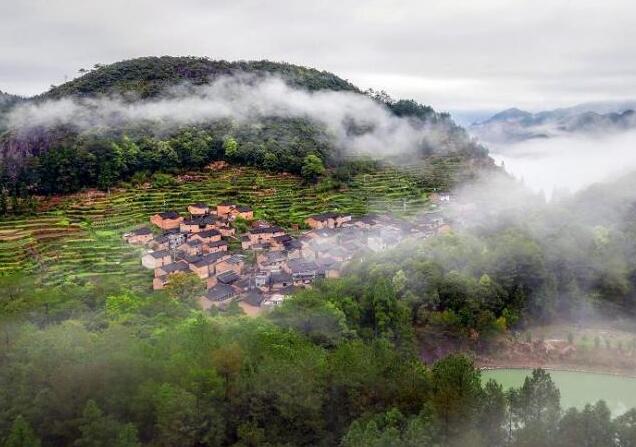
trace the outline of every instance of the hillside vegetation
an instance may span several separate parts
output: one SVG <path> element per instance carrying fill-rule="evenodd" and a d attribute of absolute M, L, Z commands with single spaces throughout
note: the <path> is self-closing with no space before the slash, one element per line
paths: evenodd
<path fill-rule="evenodd" d="M 64 122 L 64 114 L 68 107 L 84 107 L 90 111 L 108 107 L 111 103 L 150 105 L 163 98 L 178 100 L 183 94 L 198 95 L 197 87 L 211 84 L 220 79 L 237 79 L 245 89 L 258 85 L 259 79 L 279 78 L 294 91 L 313 92 L 344 92 L 346 101 L 365 101 L 387 117 L 398 120 L 387 127 L 398 124 L 422 136 L 405 150 L 396 139 L 387 141 L 382 151 L 398 161 L 402 158 L 434 161 L 452 155 L 485 166 L 492 166 L 486 150 L 471 140 L 465 131 L 444 114 L 410 100 L 393 100 L 383 93 L 363 92 L 348 82 L 330 73 L 293 65 L 266 61 L 250 62 L 228 62 L 189 57 L 148 57 L 99 66 L 77 78 L 13 108 L 7 115 L 10 128 L 0 137 L 1 172 L 0 183 L 0 213 L 20 213 L 32 207 L 30 197 L 35 194 L 72 193 L 87 187 L 95 187 L 105 190 L 133 177 L 147 177 L 155 172 L 177 172 L 188 169 L 199 169 L 216 160 L 227 160 L 236 164 L 263 167 L 272 172 L 288 172 L 301 175 L 310 182 L 344 164 L 347 147 L 340 139 L 366 137 L 374 139 L 378 124 L 366 122 L 367 116 L 350 116 L 338 109 L 338 114 L 344 114 L 343 135 L 337 137 L 332 129 L 310 115 L 280 113 L 273 116 L 266 111 L 247 121 L 231 118 L 203 118 L 168 127 L 161 122 L 149 120 L 117 121 L 113 124 L 93 123 L 85 128 L 73 121 Z M 53 107 L 55 122 L 34 122 L 26 111 L 34 112 L 43 107 Z M 90 100 L 107 102 L 85 103 Z"/>
<path fill-rule="evenodd" d="M 124 278 L 132 284 L 145 284 L 148 273 L 139 266 L 139 252 L 121 240 L 122 233 L 136 225 L 146 223 L 149 217 L 157 212 L 172 209 L 182 211 L 190 204 L 201 201 L 211 203 L 232 200 L 252 206 L 255 210 L 257 218 L 267 219 L 287 227 L 293 224 L 302 224 L 306 217 L 315 213 L 337 210 L 358 215 L 370 212 L 387 212 L 411 214 L 420 210 L 426 203 L 427 192 L 448 182 L 465 181 L 463 177 L 471 170 L 458 160 L 449 158 L 428 167 L 412 167 L 410 172 L 403 169 L 382 168 L 370 173 L 354 175 L 343 190 L 333 189 L 330 181 L 308 186 L 297 176 L 273 174 L 253 168 L 232 167 L 221 171 L 208 171 L 194 174 L 189 181 L 178 182 L 172 179 L 162 184 L 157 181 L 144 187 L 130 185 L 124 190 L 113 191 L 109 194 L 95 192 L 42 201 L 37 215 L 0 219 L 0 274 L 28 273 L 48 285 L 105 278 L 109 276 Z"/>

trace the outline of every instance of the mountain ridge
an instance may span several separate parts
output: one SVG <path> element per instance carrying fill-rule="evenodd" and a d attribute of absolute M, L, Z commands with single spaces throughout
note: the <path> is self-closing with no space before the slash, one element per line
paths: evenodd
<path fill-rule="evenodd" d="M 498 113 L 483 121 L 474 123 L 468 127 L 470 133 L 486 143 L 496 144 L 503 143 L 511 143 L 540 138 L 551 138 L 563 135 L 580 134 L 598 134 L 625 131 L 636 127 L 636 115 L 633 109 L 628 109 L 618 112 L 599 113 L 592 110 L 583 110 L 583 105 L 569 107 L 533 113 L 515 108 L 510 108 Z"/>

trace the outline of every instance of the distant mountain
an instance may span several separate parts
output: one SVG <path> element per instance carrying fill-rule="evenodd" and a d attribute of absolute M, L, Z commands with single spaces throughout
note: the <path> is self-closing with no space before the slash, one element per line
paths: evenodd
<path fill-rule="evenodd" d="M 598 134 L 624 131 L 636 127 L 636 115 L 633 109 L 636 108 L 636 103 L 625 102 L 621 103 L 595 103 L 583 104 L 571 107 L 533 113 L 515 108 L 505 110 L 494 115 L 485 121 L 473 123 L 468 129 L 470 133 L 485 143 L 495 144 L 516 142 L 539 138 L 550 138 L 562 135 L 583 134 Z M 632 108 L 620 109 L 628 106 L 635 106 Z M 598 112 L 602 110 L 608 112 Z"/>

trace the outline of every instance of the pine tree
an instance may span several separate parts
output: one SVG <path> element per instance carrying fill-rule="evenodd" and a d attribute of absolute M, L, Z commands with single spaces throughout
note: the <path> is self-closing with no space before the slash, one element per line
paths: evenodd
<path fill-rule="evenodd" d="M 41 443 L 39 439 L 26 419 L 19 415 L 14 421 L 9 435 L 4 444 L 4 447 L 40 447 Z"/>

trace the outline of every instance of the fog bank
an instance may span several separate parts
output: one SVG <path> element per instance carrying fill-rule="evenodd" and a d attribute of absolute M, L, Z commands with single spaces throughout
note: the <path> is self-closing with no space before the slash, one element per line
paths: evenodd
<path fill-rule="evenodd" d="M 18 132 L 28 132 L 35 128 L 69 127 L 79 131 L 94 131 L 113 129 L 132 124 L 142 124 L 158 132 L 168 131 L 183 125 L 202 124 L 223 119 L 229 119 L 241 123 L 257 124 L 261 118 L 298 118 L 311 120 L 323 126 L 336 145 L 351 152 L 378 155 L 396 154 L 412 151 L 424 144 L 439 147 L 436 128 L 423 122 L 394 116 L 387 107 L 365 95 L 351 92 L 338 92 L 327 90 L 312 92 L 291 87 L 282 80 L 275 77 L 257 78 L 250 76 L 225 77 L 205 86 L 183 85 L 169 90 L 161 98 L 132 101 L 119 97 L 81 98 L 69 98 L 24 104 L 15 108 L 8 116 L 9 126 Z"/>
<path fill-rule="evenodd" d="M 625 132 L 591 136 L 562 136 L 553 138 L 528 140 L 523 142 L 498 145 L 491 145 L 491 156 L 499 163 L 503 162 L 507 171 L 518 178 L 535 191 L 544 191 L 549 198 L 554 191 L 567 190 L 574 192 L 594 183 L 607 181 L 636 170 L 636 129 Z"/>

